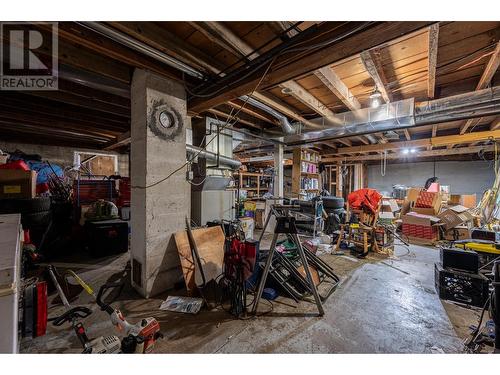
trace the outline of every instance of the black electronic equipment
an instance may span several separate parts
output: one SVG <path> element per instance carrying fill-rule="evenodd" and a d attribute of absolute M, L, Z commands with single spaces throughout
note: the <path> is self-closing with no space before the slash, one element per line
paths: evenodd
<path fill-rule="evenodd" d="M 453 248 L 442 248 L 440 251 L 440 256 L 442 267 L 446 269 L 450 268 L 467 272 L 474 273 L 478 273 L 479 269 L 479 257 L 477 252 L 470 250 L 463 249 L 457 248 L 451 247 Z"/>
<path fill-rule="evenodd" d="M 481 228 L 473 228 L 471 231 L 471 238 L 474 239 L 479 240 L 483 240 L 495 242 L 500 242 L 500 232 L 493 231 Z"/>

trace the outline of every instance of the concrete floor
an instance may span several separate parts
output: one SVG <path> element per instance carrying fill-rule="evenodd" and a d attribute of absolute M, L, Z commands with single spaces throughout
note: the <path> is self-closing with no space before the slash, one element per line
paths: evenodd
<path fill-rule="evenodd" d="M 148 300 L 141 299 L 128 285 L 115 303 L 132 323 L 146 316 L 154 316 L 159 320 L 164 337 L 155 347 L 154 353 L 441 353 L 461 353 L 462 342 L 469 332 L 469 325 L 476 324 L 480 312 L 439 300 L 434 288 L 434 262 L 438 261 L 439 253 L 437 249 L 411 245 L 409 249 L 397 245 L 395 257 L 387 258 L 373 254 L 362 260 L 347 256 L 324 255 L 323 259 L 329 263 L 341 278 L 341 284 L 324 304 L 326 314 L 322 318 L 316 317 L 316 305 L 305 302 L 296 305 L 293 300 L 281 297 L 271 303 L 264 301 L 260 304 L 258 316 L 243 320 L 237 320 L 222 310 L 202 311 L 196 315 L 166 312 L 158 309 L 167 294 Z M 80 258 L 78 265 L 59 263 L 59 269 L 69 265 L 96 288 L 106 281 L 128 280 L 127 253 L 117 257 L 92 261 Z M 77 353 L 81 351 L 78 341 L 68 326 L 56 327 L 49 326 L 47 335 L 33 340 L 23 340 L 21 351 L 27 353 Z M 74 304 L 86 305 L 95 311 L 84 322 L 89 338 L 116 333 L 105 313 L 100 311 L 92 302 L 91 297 L 82 293 Z M 51 306 L 49 310 L 49 316 L 55 316 L 63 311 L 61 306 Z M 183 291 L 172 291 L 171 295 L 180 295 Z"/>

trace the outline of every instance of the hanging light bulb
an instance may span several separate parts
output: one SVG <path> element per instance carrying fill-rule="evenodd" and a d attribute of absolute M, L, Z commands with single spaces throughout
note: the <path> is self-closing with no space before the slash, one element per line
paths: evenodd
<path fill-rule="evenodd" d="M 378 90 L 376 86 L 375 89 L 371 95 L 370 94 L 371 106 L 373 108 L 377 108 L 380 106 L 381 102 L 381 96 L 382 96 L 379 90 Z"/>
<path fill-rule="evenodd" d="M 406 155 L 407 154 L 409 154 L 410 150 L 406 148 L 402 150 L 402 153 Z"/>

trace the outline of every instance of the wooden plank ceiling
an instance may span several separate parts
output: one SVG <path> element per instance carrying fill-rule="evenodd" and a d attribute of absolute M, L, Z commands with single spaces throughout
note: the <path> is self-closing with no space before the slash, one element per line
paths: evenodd
<path fill-rule="evenodd" d="M 238 99 L 240 94 L 248 94 L 265 69 L 267 73 L 254 96 L 285 115 L 310 127 L 312 119 L 369 106 L 371 93 L 377 88 L 385 102 L 413 98 L 418 102 L 459 94 L 499 84 L 500 38 L 500 22 L 380 22 L 368 24 L 360 22 L 291 22 L 110 22 L 105 25 L 182 62 L 201 72 L 207 78 L 204 83 L 158 61 L 75 22 L 59 22 L 59 59 L 62 71 L 85 76 L 85 80 L 74 81 L 71 75 L 61 73 L 59 92 L 0 92 L 0 137 L 5 140 L 100 148 L 122 146 L 130 128 L 130 100 L 128 92 L 134 68 L 148 69 L 158 74 L 184 82 L 191 92 L 224 84 L 225 77 L 258 63 L 260 59 L 287 45 L 287 52 L 280 53 L 269 67 L 263 64 L 237 80 L 242 82 L 210 99 L 192 97 L 188 104 L 192 114 L 217 116 L 222 119 L 237 112 L 236 126 L 260 133 L 271 130 L 280 131 L 279 122 L 269 114 Z M 409 141 L 495 130 L 500 127 L 498 118 L 490 117 L 432 125 L 401 131 L 399 140 L 388 140 L 381 134 L 375 134 L 379 146 L 393 142 Z M 313 145 L 330 158 L 351 155 L 347 149 L 371 143 L 364 137 L 353 137 Z M 417 147 L 433 156 L 432 151 L 468 147 L 473 150 L 489 141 L 456 137 L 453 144 L 436 145 L 431 142 Z M 358 152 L 366 158 L 379 155 L 380 150 Z M 123 90 L 109 90 L 114 85 Z"/>

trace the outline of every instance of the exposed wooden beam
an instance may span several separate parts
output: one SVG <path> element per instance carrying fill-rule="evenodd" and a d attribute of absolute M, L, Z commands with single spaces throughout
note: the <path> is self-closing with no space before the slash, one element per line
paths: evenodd
<path fill-rule="evenodd" d="M 493 131 L 498 129 L 499 127 L 500 129 L 500 117 L 498 117 L 494 119 L 490 125 L 490 130 Z"/>
<path fill-rule="evenodd" d="M 398 142 L 393 142 L 382 144 L 378 144 L 355 146 L 344 148 L 342 148 L 342 153 L 354 154 L 358 153 L 377 152 L 387 150 L 397 150 L 401 148 L 407 148 L 426 147 L 431 146 L 435 147 L 459 144 L 475 142 L 476 141 L 492 139 L 500 139 L 500 130 L 496 130 L 494 131 L 488 131 L 468 133 L 461 135 L 439 136 L 439 137 Z M 335 139 L 334 141 L 340 141 L 340 139 Z"/>
<path fill-rule="evenodd" d="M 125 145 L 129 144 L 131 141 L 131 133 L 132 132 L 128 131 L 118 136 L 115 141 L 114 141 L 109 145 L 105 147 L 104 146 L 104 150 L 112 150 Z"/>
<path fill-rule="evenodd" d="M 433 99 L 435 95 L 436 67 L 437 63 L 438 46 L 439 30 L 439 23 L 435 23 L 429 27 L 428 36 L 428 98 Z"/>
<path fill-rule="evenodd" d="M 191 22 L 191 25 L 196 28 L 208 38 L 227 50 L 231 51 L 242 57 L 245 56 L 250 60 L 257 58 L 259 54 L 254 52 L 254 48 L 253 48 L 235 34 L 225 25 L 221 22 L 216 22 L 208 21 L 206 22 Z"/>
<path fill-rule="evenodd" d="M 470 119 L 466 120 L 460 128 L 460 134 L 464 134 L 467 130 L 472 129 L 483 119 L 481 118 L 472 118 L 474 119 Z"/>
<path fill-rule="evenodd" d="M 291 95 L 314 111 L 321 116 L 326 118 L 330 118 L 334 116 L 334 114 L 326 105 L 321 102 L 300 85 L 294 81 L 289 81 L 279 85 L 283 88 L 287 89 L 290 95 Z"/>
<path fill-rule="evenodd" d="M 370 142 L 366 139 L 367 138 L 363 136 L 359 136 L 357 137 L 356 137 L 359 141 L 366 145 L 370 144 Z"/>
<path fill-rule="evenodd" d="M 293 56 L 287 53 L 277 57 L 273 65 L 276 69 L 271 69 L 262 81 L 263 74 L 268 67 L 267 63 L 246 78 L 234 83 L 231 77 L 223 78 L 206 89 L 208 91 L 212 91 L 217 88 L 222 88 L 219 92 L 208 98 L 193 98 L 188 104 L 188 111 L 193 114 L 199 113 L 207 109 L 223 103 L 229 100 L 251 92 L 262 82 L 258 89 L 265 90 L 334 63 L 362 52 L 430 25 L 433 22 L 417 22 L 399 21 L 397 22 L 385 22 L 377 23 L 360 31 L 359 28 L 363 23 L 356 22 L 341 24 L 334 22 L 327 22 L 310 27 L 311 32 L 303 36 L 304 33 L 299 33 L 296 37 L 300 42 L 305 44 L 309 41 L 313 43 L 339 38 L 338 42 L 330 43 L 327 47 L 318 48 L 305 56 L 301 55 Z M 349 33 L 357 29 L 359 31 L 348 37 L 341 37 Z"/>
<path fill-rule="evenodd" d="M 271 98 L 269 94 L 265 94 L 258 92 L 254 92 L 251 96 L 263 103 L 285 115 L 295 120 L 300 122 L 306 126 L 313 128 L 322 128 L 321 126 L 310 121 L 304 118 L 293 109 L 284 103 L 283 103 L 276 98 Z"/>
<path fill-rule="evenodd" d="M 436 124 L 432 125 L 432 138 L 436 137 L 437 136 L 437 132 L 438 126 L 439 125 Z"/>
<path fill-rule="evenodd" d="M 234 101 L 228 101 L 227 104 L 237 110 L 242 110 L 240 111 L 246 113 L 249 115 L 255 118 L 266 122 L 275 125 L 279 125 L 278 120 L 274 120 L 274 119 L 268 116 L 263 115 L 249 107 L 249 105 L 244 106 L 241 104 Z"/>
<path fill-rule="evenodd" d="M 404 135 L 405 133 L 406 140 L 410 141 L 411 139 L 411 135 L 408 129 L 404 129 Z"/>
<path fill-rule="evenodd" d="M 413 154 L 409 155 L 403 155 L 399 153 L 391 153 L 386 156 L 388 160 L 398 160 L 411 162 L 420 157 L 431 157 L 453 155 L 474 154 L 482 150 L 488 152 L 493 151 L 495 147 L 491 146 L 481 146 L 465 147 L 453 149 L 443 149 L 428 151 L 417 151 Z M 322 158 L 323 163 L 350 161 L 361 161 L 380 160 L 380 155 L 361 155 L 355 156 Z"/>
<path fill-rule="evenodd" d="M 211 56 L 203 52 L 164 28 L 152 22 L 122 22 L 108 22 L 111 26 L 157 49 L 174 57 L 187 62 L 196 67 L 209 72 L 218 74 L 225 68 L 224 64 L 218 61 Z"/>
<path fill-rule="evenodd" d="M 476 90 L 481 90 L 488 87 L 499 66 L 500 62 L 500 42 L 497 43 L 494 53 L 491 55 L 487 65 L 486 66 L 476 87 Z M 474 127 L 482 119 L 468 119 L 460 128 L 460 134 L 464 134 L 470 127 Z"/>
<path fill-rule="evenodd" d="M 348 139 L 343 138 L 345 139 L 339 139 L 335 140 L 335 141 L 343 144 L 348 147 L 351 147 L 352 146 L 352 142 Z M 342 148 L 342 154 L 344 149 L 345 148 Z"/>
<path fill-rule="evenodd" d="M 387 81 L 380 61 L 379 52 L 375 49 L 364 51 L 360 54 L 361 59 L 366 70 L 371 77 L 374 82 L 376 87 L 380 92 L 385 102 L 388 103 L 392 101 L 392 97 L 390 93 L 387 88 Z"/>
<path fill-rule="evenodd" d="M 288 30 L 286 34 L 288 37 L 292 37 L 298 34 L 299 32 L 293 28 L 291 28 L 295 23 L 296 22 L 284 21 L 272 21 L 274 22 L 270 22 L 271 26 L 276 30 L 279 32 L 284 32 L 282 31 Z"/>
<path fill-rule="evenodd" d="M 148 58 L 141 54 L 119 44 L 106 37 L 73 22 L 61 22 L 58 24 L 59 52 L 59 63 L 64 63 L 107 76 L 128 83 L 130 82 L 130 68 L 125 65 L 142 68 L 173 79 L 180 80 L 181 76 L 180 72 L 175 69 L 169 67 L 164 64 Z M 43 24 L 36 24 L 44 33 L 52 27 Z"/>
<path fill-rule="evenodd" d="M 497 42 L 496 48 L 490 58 L 489 61 L 484 70 L 480 80 L 477 85 L 476 90 L 480 90 L 488 87 L 500 64 L 500 42 Z"/>
<path fill-rule="evenodd" d="M 351 111 L 356 110 L 361 108 L 360 103 L 338 76 L 330 67 L 325 67 L 315 71 L 316 78 L 317 76 L 329 90 L 344 103 Z"/>
<path fill-rule="evenodd" d="M 219 110 L 215 109 L 211 109 L 207 111 L 210 112 L 216 115 L 224 117 L 225 119 L 229 119 L 232 121 L 236 121 L 242 124 L 244 124 L 256 129 L 261 130 L 262 130 L 262 127 L 254 123 L 244 119 L 238 118 L 240 117 L 235 117 L 232 115 L 230 116 L 229 114 Z"/>

